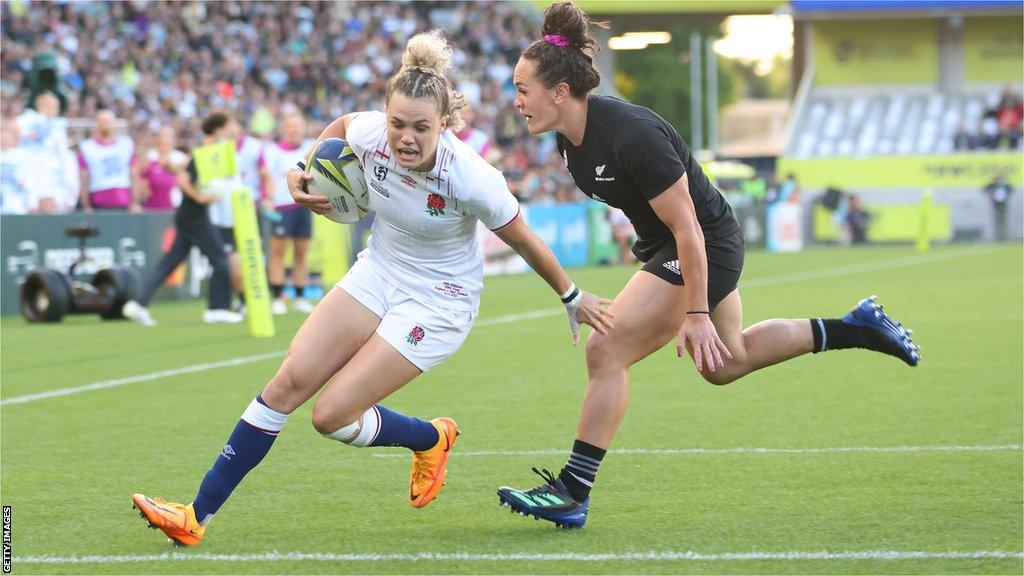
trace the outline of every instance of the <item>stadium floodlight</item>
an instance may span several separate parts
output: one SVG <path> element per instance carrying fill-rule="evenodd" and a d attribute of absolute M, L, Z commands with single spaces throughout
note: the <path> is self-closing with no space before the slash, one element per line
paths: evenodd
<path fill-rule="evenodd" d="M 642 38 L 636 38 L 624 36 L 617 36 L 609 39 L 608 46 L 611 50 L 638 50 L 646 48 L 650 44 Z"/>
<path fill-rule="evenodd" d="M 628 32 L 624 34 L 624 37 L 631 39 L 635 38 L 643 41 L 647 44 L 666 44 L 671 42 L 672 38 L 671 34 L 666 31 L 639 31 L 637 32 Z"/>

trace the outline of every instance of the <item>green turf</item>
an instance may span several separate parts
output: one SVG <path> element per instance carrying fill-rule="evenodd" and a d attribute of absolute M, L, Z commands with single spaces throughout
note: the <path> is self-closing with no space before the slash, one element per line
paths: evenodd
<path fill-rule="evenodd" d="M 774 316 L 841 315 L 862 296 L 876 292 L 888 311 L 914 329 L 926 360 L 914 370 L 891 358 L 857 350 L 804 357 L 717 389 L 701 380 L 688 359 L 677 359 L 672 345 L 633 368 L 631 406 L 613 449 L 1012 446 L 985 451 L 610 454 L 602 468 L 586 529 L 567 532 L 504 512 L 493 492 L 498 485 L 534 486 L 533 465 L 559 470 L 570 447 L 585 382 L 584 349 L 571 347 L 565 320 L 559 315 L 478 326 L 455 357 L 388 400 L 389 407 L 425 417 L 451 415 L 464 431 L 451 461 L 448 485 L 435 504 L 417 511 L 405 504 L 409 460 L 396 449 L 355 449 L 324 440 L 309 426 L 309 406 L 296 410 L 266 461 L 247 478 L 214 520 L 202 545 L 172 559 L 144 560 L 171 549 L 130 510 L 129 497 L 135 491 L 188 501 L 243 409 L 277 368 L 277 358 L 2 407 L 2 504 L 13 506 L 14 573 L 40 573 L 1022 573 L 1022 259 L 1020 246 L 949 246 L 921 256 L 906 248 L 812 250 L 790 255 L 749 254 L 742 285 L 747 323 Z M 2 319 L 2 399 L 286 349 L 301 317 L 279 318 L 277 338 L 251 339 L 240 326 L 203 326 L 198 303 L 156 304 L 157 329 L 76 316 L 58 325 L 28 326 L 19 318 Z M 480 320 L 559 306 L 537 276 L 488 278 Z M 822 559 L 730 560 L 714 555 L 757 552 L 1011 552 L 1009 559 Z M 588 290 L 611 296 L 626 282 L 633 268 L 572 270 L 573 279 Z M 229 560 L 223 556 L 273 553 L 331 554 L 330 560 Z M 71 563 L 68 558 L 93 555 L 139 558 L 133 563 Z M 388 555 L 466 552 L 466 559 L 423 560 Z M 540 455 L 473 455 L 504 450 L 552 452 Z M 18 559 L 47 556 L 62 560 L 55 564 L 24 563 Z M 702 560 L 670 558 L 687 551 L 713 556 Z M 628 558 L 627 553 L 661 553 L 646 559 Z M 539 554 L 531 561 L 501 554 Z M 581 559 L 544 557 L 577 552 Z M 345 560 L 344 554 L 384 555 Z"/>

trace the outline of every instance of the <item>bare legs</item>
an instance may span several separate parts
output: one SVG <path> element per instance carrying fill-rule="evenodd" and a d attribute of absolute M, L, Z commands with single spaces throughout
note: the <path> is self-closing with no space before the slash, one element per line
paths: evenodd
<path fill-rule="evenodd" d="M 682 288 L 668 283 L 642 270 L 634 275 L 610 307 L 616 318 L 615 327 L 605 336 L 592 332 L 587 341 L 588 386 L 584 399 L 577 434 L 578 439 L 605 449 L 609 446 L 623 418 L 628 402 L 629 387 L 628 378 L 631 366 L 662 347 L 676 337 L 684 316 Z M 720 337 L 734 356 L 715 372 L 706 369 L 700 374 L 708 381 L 717 385 L 724 385 L 756 370 L 810 352 L 814 346 L 809 320 L 776 319 L 766 320 L 742 330 L 742 304 L 738 290 L 734 290 L 716 308 L 712 318 Z"/>

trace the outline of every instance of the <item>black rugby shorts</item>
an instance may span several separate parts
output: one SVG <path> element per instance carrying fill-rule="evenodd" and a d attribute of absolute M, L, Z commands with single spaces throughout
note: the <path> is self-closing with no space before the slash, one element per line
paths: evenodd
<path fill-rule="evenodd" d="M 737 232 L 727 237 L 706 242 L 706 252 L 708 260 L 708 301 L 712 312 L 724 298 L 737 287 L 742 270 L 745 254 L 745 243 L 741 232 Z M 642 270 L 652 274 L 674 285 L 680 286 L 684 284 L 680 271 L 676 246 L 674 242 L 660 249 L 643 265 Z"/>

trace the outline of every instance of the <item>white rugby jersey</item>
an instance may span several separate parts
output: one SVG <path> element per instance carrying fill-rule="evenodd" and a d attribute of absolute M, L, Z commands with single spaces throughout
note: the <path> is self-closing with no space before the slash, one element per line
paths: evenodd
<path fill-rule="evenodd" d="M 4 149 L 0 155 L 0 214 L 23 215 L 38 207 L 38 176 L 46 171 L 38 169 L 36 160 L 39 156 L 27 148 L 19 147 Z"/>
<path fill-rule="evenodd" d="M 369 205 L 376 213 L 367 250 L 363 257 L 373 258 L 388 281 L 417 300 L 444 308 L 477 312 L 482 285 L 483 255 L 475 233 L 478 220 L 492 230 L 503 228 L 517 216 L 519 207 L 502 174 L 483 160 L 474 150 L 447 130 L 440 136 L 435 164 L 429 172 L 415 172 L 399 166 L 388 145 L 386 135 L 386 115 L 378 111 L 359 113 L 347 127 L 346 139 L 360 159 L 369 190 Z"/>
<path fill-rule="evenodd" d="M 219 196 L 218 200 L 208 206 L 208 215 L 211 222 L 214 226 L 226 228 L 233 228 L 234 222 L 232 194 L 243 186 L 242 178 L 239 173 L 233 176 L 212 180 L 200 188 L 200 192 L 204 194 L 211 194 Z"/>
<path fill-rule="evenodd" d="M 134 143 L 130 137 L 123 135 L 119 135 L 110 143 L 102 144 L 91 138 L 82 141 L 78 147 L 88 172 L 88 181 L 89 191 L 97 191 L 113 189 L 127 189 L 131 186 L 130 167 L 131 161 L 134 151 Z"/>
<path fill-rule="evenodd" d="M 236 142 L 236 163 L 244 185 L 252 192 L 254 201 L 260 200 L 262 183 L 260 172 L 263 155 L 264 141 L 250 136 L 244 136 Z"/>
<path fill-rule="evenodd" d="M 291 149 L 283 142 L 278 142 L 266 145 L 263 152 L 265 164 L 273 181 L 274 190 L 272 199 L 276 207 L 286 207 L 295 206 L 295 202 L 290 193 L 287 186 L 287 176 L 289 171 L 299 160 L 303 160 L 316 141 L 308 138 L 302 142 L 297 148 Z"/>

